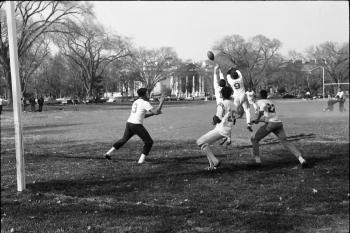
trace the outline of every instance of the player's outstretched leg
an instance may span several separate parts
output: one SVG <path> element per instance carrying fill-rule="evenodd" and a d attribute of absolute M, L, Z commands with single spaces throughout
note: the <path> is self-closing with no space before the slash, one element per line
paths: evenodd
<path fill-rule="evenodd" d="M 259 147 L 259 142 L 271 132 L 268 128 L 267 125 L 268 124 L 265 124 L 259 128 L 251 137 L 252 149 L 252 156 L 254 157 L 256 164 L 257 165 L 261 165 L 261 161 Z"/>
<path fill-rule="evenodd" d="M 244 101 L 242 104 L 242 106 L 244 110 L 246 116 L 247 128 L 251 133 L 253 131 L 252 126 L 251 119 L 250 106 L 248 102 L 249 101 Z"/>
<path fill-rule="evenodd" d="M 139 164 L 141 164 L 145 161 L 146 155 L 147 157 L 153 145 L 153 141 L 150 135 L 146 129 L 145 129 L 143 125 L 135 125 L 137 126 L 137 130 L 135 130 L 137 135 L 143 140 L 144 144 L 142 153 L 138 161 Z"/>
<path fill-rule="evenodd" d="M 301 152 L 291 143 L 287 141 L 287 138 L 284 130 L 283 127 L 282 127 L 275 131 L 274 132 L 274 133 L 279 139 L 282 145 L 292 153 L 298 160 L 299 161 L 302 168 L 307 168 L 308 166 L 307 162 L 306 161 L 303 157 Z"/>
<path fill-rule="evenodd" d="M 220 162 L 215 156 L 211 150 L 209 146 L 216 141 L 223 138 L 224 137 L 214 130 L 216 129 L 212 130 L 207 133 L 199 138 L 196 143 L 206 155 L 208 160 L 209 164 L 208 170 L 215 170 L 220 164 Z"/>
<path fill-rule="evenodd" d="M 109 150 L 103 155 L 105 159 L 110 160 L 111 160 L 111 153 L 115 150 L 117 150 L 125 144 L 134 134 L 134 131 L 133 133 L 130 127 L 130 124 L 127 123 L 125 129 L 123 137 L 120 139 L 115 143 L 114 144 L 110 150 Z"/>

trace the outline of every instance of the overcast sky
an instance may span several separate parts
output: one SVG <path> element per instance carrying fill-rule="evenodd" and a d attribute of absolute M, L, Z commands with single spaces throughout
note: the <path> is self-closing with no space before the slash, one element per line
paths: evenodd
<path fill-rule="evenodd" d="M 228 35 L 238 34 L 248 39 L 256 35 L 261 34 L 271 39 L 276 38 L 282 42 L 282 47 L 280 51 L 283 55 L 287 55 L 288 51 L 292 49 L 302 52 L 311 45 L 317 45 L 326 41 L 333 41 L 341 43 L 349 41 L 349 3 L 345 1 L 221 1 L 168 1 L 164 2 L 158 1 L 143 2 L 139 1 L 93 1 L 96 19 L 109 30 L 124 36 L 132 37 L 135 44 L 150 49 L 165 46 L 173 47 L 182 60 L 190 59 L 194 61 L 206 60 L 206 51 L 211 49 L 215 42 Z"/>

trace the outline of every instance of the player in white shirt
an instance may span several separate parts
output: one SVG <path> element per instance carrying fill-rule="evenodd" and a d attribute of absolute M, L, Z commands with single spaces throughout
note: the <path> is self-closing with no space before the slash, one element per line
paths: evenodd
<path fill-rule="evenodd" d="M 307 167 L 307 164 L 301 153 L 294 145 L 287 141 L 287 138 L 284 130 L 282 121 L 278 117 L 276 114 L 276 110 L 275 106 L 271 101 L 267 99 L 267 90 L 261 90 L 260 95 L 261 99 L 257 100 L 256 104 L 257 106 L 256 112 L 258 112 L 258 116 L 253 122 L 257 124 L 260 122 L 264 122 L 264 125 L 262 126 L 252 135 L 251 140 L 253 148 L 252 150 L 252 154 L 257 164 L 261 164 L 259 149 L 259 141 L 265 137 L 272 132 L 277 136 L 283 146 L 291 152 L 299 161 L 302 167 L 305 168 Z"/>
<path fill-rule="evenodd" d="M 227 76 L 227 81 L 232 88 L 233 90 L 233 97 L 236 105 L 238 106 L 242 106 L 246 115 L 247 129 L 252 132 L 251 116 L 250 112 L 250 108 L 247 97 L 245 92 L 244 83 L 243 77 L 240 71 L 236 69 L 230 69 Z"/>
<path fill-rule="evenodd" d="M 143 123 L 144 118 L 147 118 L 151 116 L 160 114 L 161 112 L 160 110 L 164 100 L 163 96 L 160 100 L 159 106 L 155 110 L 151 105 L 148 100 L 149 97 L 146 88 L 140 88 L 137 92 L 139 98 L 133 102 L 131 112 L 126 124 L 126 126 L 123 137 L 115 143 L 110 150 L 104 154 L 105 159 L 111 160 L 111 154 L 114 150 L 118 150 L 121 147 L 132 137 L 136 134 L 143 140 L 144 144 L 143 150 L 141 155 L 138 161 L 140 164 L 144 162 L 146 155 L 147 157 L 153 145 L 153 141 L 147 130 L 144 128 Z"/>
<path fill-rule="evenodd" d="M 246 94 L 249 105 L 253 105 L 254 109 L 256 109 L 257 108 L 256 103 L 256 98 L 254 90 L 252 88 L 248 88 L 248 92 L 247 90 Z"/>
<path fill-rule="evenodd" d="M 231 97 L 232 93 L 232 88 L 227 86 L 221 88 L 221 93 L 224 100 L 217 105 L 217 111 L 220 121 L 216 124 L 215 128 L 202 136 L 197 140 L 197 144 L 206 155 L 208 160 L 209 164 L 208 170 L 214 170 L 220 165 L 220 161 L 214 155 L 210 148 L 210 145 L 217 141 L 221 139 L 227 138 L 227 144 L 229 145 L 231 142 L 231 130 L 236 120 L 237 111 L 237 107 Z"/>
<path fill-rule="evenodd" d="M 345 100 L 344 92 L 342 90 L 340 86 L 338 89 L 338 91 L 335 97 L 336 97 L 339 102 L 339 110 L 340 112 L 344 112 L 345 110 L 344 106 Z"/>

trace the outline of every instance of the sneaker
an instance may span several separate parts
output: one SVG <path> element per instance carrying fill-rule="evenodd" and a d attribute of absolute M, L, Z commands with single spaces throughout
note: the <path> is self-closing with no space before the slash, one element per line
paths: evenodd
<path fill-rule="evenodd" d="M 140 164 L 144 163 L 145 159 L 145 155 L 143 154 L 142 153 L 138 161 L 139 165 Z"/>
<path fill-rule="evenodd" d="M 214 164 L 214 167 L 216 170 L 221 164 L 221 162 L 219 160 L 218 162 L 215 166 Z"/>
<path fill-rule="evenodd" d="M 111 160 L 111 156 L 108 154 L 104 154 L 104 158 L 108 160 Z"/>
<path fill-rule="evenodd" d="M 253 132 L 252 126 L 250 125 L 248 125 L 247 128 L 250 132 Z"/>
<path fill-rule="evenodd" d="M 217 169 L 214 165 L 214 167 L 209 166 L 205 169 L 208 171 L 215 171 Z"/>

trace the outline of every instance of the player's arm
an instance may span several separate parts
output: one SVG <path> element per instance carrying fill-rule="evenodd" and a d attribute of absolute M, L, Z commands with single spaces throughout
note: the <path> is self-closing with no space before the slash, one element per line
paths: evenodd
<path fill-rule="evenodd" d="M 163 105 L 165 99 L 163 98 L 165 97 L 161 97 L 160 100 L 160 101 L 159 105 L 155 108 L 152 107 L 151 109 L 146 112 L 145 117 L 146 118 L 156 115 L 161 114 L 161 109 Z"/>
<path fill-rule="evenodd" d="M 224 107 L 222 103 L 220 102 L 217 106 L 216 114 L 213 117 L 213 125 L 215 125 L 219 123 L 221 123 L 223 116 L 222 118 L 223 113 L 223 109 Z"/>

